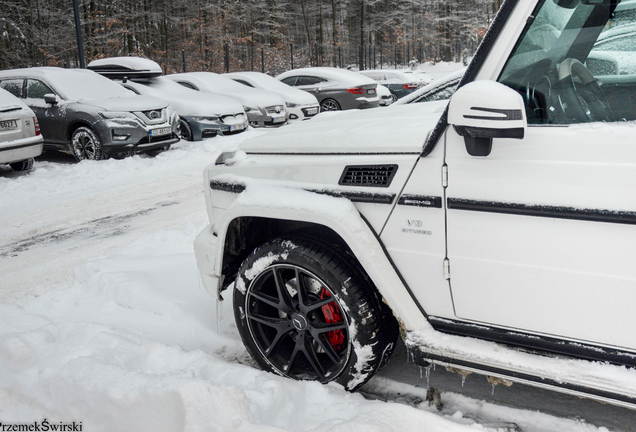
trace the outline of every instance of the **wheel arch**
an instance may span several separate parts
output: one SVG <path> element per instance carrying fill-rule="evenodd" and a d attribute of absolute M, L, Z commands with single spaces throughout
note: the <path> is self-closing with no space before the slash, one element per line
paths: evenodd
<path fill-rule="evenodd" d="M 75 119 L 68 124 L 66 135 L 66 143 L 70 145 L 72 136 L 75 131 L 80 127 L 87 127 L 94 131 L 99 137 L 98 133 L 93 126 L 89 121 L 82 119 Z"/>
<path fill-rule="evenodd" d="M 209 227 L 201 233 L 195 242 L 195 249 L 204 284 L 209 292 L 218 296 L 233 281 L 239 266 L 253 249 L 269 240 L 293 232 L 321 236 L 339 244 L 351 253 L 351 257 L 357 262 L 393 312 L 403 330 L 414 330 L 429 327 L 427 319 L 401 278 L 375 233 L 358 212 L 352 202 L 342 198 L 323 197 L 334 201 L 334 207 L 343 205 L 344 200 L 352 211 L 345 218 L 314 213 L 297 209 L 292 206 L 286 207 L 280 203 L 269 208 L 262 205 L 237 205 L 239 199 L 233 203 L 213 228 Z"/>

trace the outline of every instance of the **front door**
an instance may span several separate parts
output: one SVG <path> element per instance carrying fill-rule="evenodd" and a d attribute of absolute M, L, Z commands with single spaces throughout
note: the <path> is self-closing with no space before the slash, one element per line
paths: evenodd
<path fill-rule="evenodd" d="M 491 153 L 485 157 L 470 156 L 466 151 L 463 139 L 450 127 L 446 133 L 448 257 L 450 261 L 450 281 L 456 319 L 601 345 L 636 350 L 636 251 L 636 125 L 633 120 L 636 114 L 636 69 L 636 57 L 608 51 L 600 55 L 594 46 L 611 32 L 630 38 L 629 46 L 636 46 L 635 32 L 615 30 L 626 23 L 613 22 L 615 5 L 580 5 L 574 9 L 561 8 L 551 0 L 539 3 L 532 23 L 524 32 L 499 77 L 492 77 L 520 92 L 524 98 L 529 126 L 522 140 L 494 139 Z M 590 67 L 596 77 L 583 66 L 590 54 L 617 65 L 613 70 L 614 76 L 598 75 L 599 68 Z M 609 86 L 621 84 L 620 92 Z"/>

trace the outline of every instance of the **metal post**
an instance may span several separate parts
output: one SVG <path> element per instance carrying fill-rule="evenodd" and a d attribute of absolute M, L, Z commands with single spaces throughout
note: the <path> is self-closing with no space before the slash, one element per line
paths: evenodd
<path fill-rule="evenodd" d="M 380 47 L 380 69 L 383 69 L 383 46 L 381 42 Z"/>
<path fill-rule="evenodd" d="M 397 69 L 397 45 L 394 45 L 394 59 L 395 69 Z"/>
<path fill-rule="evenodd" d="M 420 41 L 419 44 L 419 62 L 422 63 L 422 41 Z"/>
<path fill-rule="evenodd" d="M 368 54 L 367 59 L 368 57 L 367 65 L 368 63 L 368 69 L 372 69 L 371 65 L 372 55 L 372 47 L 370 44 L 368 47 Z"/>
<path fill-rule="evenodd" d="M 373 49 L 373 69 L 376 69 L 376 47 L 374 44 Z"/>
<path fill-rule="evenodd" d="M 319 62 L 318 47 L 318 43 L 315 43 L 315 58 L 316 66 L 319 66 Z"/>
<path fill-rule="evenodd" d="M 409 66 L 410 62 L 410 42 L 407 42 L 406 60 L 406 65 Z"/>
<path fill-rule="evenodd" d="M 294 69 L 294 65 L 293 48 L 293 43 L 290 43 L 291 62 L 291 69 Z"/>
<path fill-rule="evenodd" d="M 364 70 L 363 57 L 363 46 L 361 43 L 359 46 L 359 70 Z"/>
<path fill-rule="evenodd" d="M 261 47 L 261 59 L 262 73 L 265 73 L 264 62 L 264 49 L 265 48 Z"/>
<path fill-rule="evenodd" d="M 186 50 L 182 49 L 182 61 L 183 73 L 186 73 L 186 64 L 185 55 L 185 51 Z"/>
<path fill-rule="evenodd" d="M 226 43 L 226 48 L 225 52 L 226 56 L 226 73 L 229 73 L 230 69 L 230 58 L 229 43 Z"/>
<path fill-rule="evenodd" d="M 339 68 L 342 68 L 342 61 L 341 52 L 341 48 L 342 47 L 338 46 L 338 54 L 339 64 Z"/>
<path fill-rule="evenodd" d="M 83 42 L 82 38 L 80 17 L 79 13 L 78 0 L 73 0 L 74 18 L 75 22 L 77 42 L 78 48 L 78 54 L 79 58 L 80 68 L 84 69 L 86 67 L 83 49 Z"/>

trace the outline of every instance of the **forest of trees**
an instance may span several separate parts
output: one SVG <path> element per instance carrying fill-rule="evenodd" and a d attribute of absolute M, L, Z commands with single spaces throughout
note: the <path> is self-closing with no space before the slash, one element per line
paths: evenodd
<path fill-rule="evenodd" d="M 96 58 L 133 55 L 149 58 L 158 62 L 167 73 L 181 71 L 184 57 L 188 71 L 201 70 L 220 72 L 225 70 L 227 60 L 231 70 L 262 70 L 274 74 L 290 69 L 293 49 L 294 67 L 314 65 L 373 66 L 368 59 L 375 58 L 378 65 L 382 49 L 384 62 L 390 64 L 396 61 L 403 65 L 414 58 L 420 61 L 460 61 L 474 52 L 500 4 L 500 0 L 123 0 L 80 0 L 79 4 L 86 62 Z M 47 65 L 77 67 L 78 59 L 72 0 L 6 0 L 0 3 L 0 69 Z"/>

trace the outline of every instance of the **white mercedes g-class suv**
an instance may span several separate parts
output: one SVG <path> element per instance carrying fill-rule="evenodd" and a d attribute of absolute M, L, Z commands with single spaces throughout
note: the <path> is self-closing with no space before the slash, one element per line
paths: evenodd
<path fill-rule="evenodd" d="M 334 115 L 322 115 L 308 122 L 246 141 L 239 151 L 226 151 L 204 172 L 206 201 L 210 223 L 195 240 L 195 253 L 205 288 L 220 298 L 226 288 L 232 288 L 236 323 L 248 351 L 262 368 L 290 378 L 338 382 L 352 391 L 368 380 L 390 355 L 398 334 L 404 339 L 413 359 L 423 365 L 434 363 L 502 379 L 527 383 L 633 408 L 636 404 L 636 127 L 636 52 L 595 45 L 608 32 L 616 33 L 636 47 L 635 15 L 617 21 L 614 12 L 620 0 L 506 0 L 451 100 Z"/>

